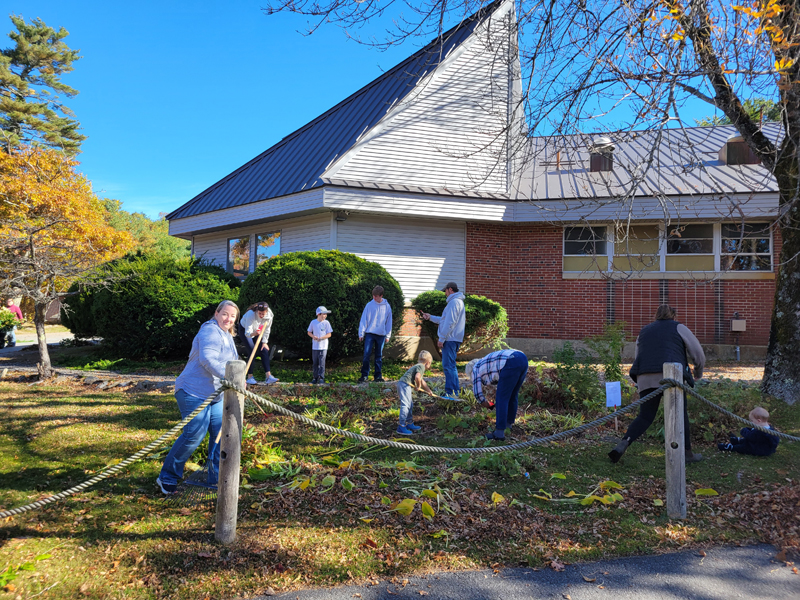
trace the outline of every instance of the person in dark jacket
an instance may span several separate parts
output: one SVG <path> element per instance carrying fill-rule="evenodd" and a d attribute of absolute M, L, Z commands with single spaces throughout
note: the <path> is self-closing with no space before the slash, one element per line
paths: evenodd
<path fill-rule="evenodd" d="M 729 451 L 758 456 L 769 456 L 775 453 L 779 442 L 779 437 L 752 427 L 746 427 L 741 430 L 741 437 L 731 435 L 729 443 L 718 443 L 718 450 Z M 749 413 L 749 420 L 760 427 L 770 430 L 773 430 L 768 421 L 770 415 L 763 407 L 756 407 Z"/>
<path fill-rule="evenodd" d="M 646 326 L 641 330 L 636 342 L 635 359 L 630 371 L 631 378 L 636 382 L 640 397 L 644 397 L 657 389 L 662 378 L 663 364 L 669 362 L 680 363 L 686 368 L 690 361 L 694 366 L 694 378 L 698 379 L 702 377 L 705 360 L 703 349 L 696 337 L 688 328 L 675 320 L 677 310 L 665 304 L 658 307 L 654 322 Z M 611 461 L 616 463 L 631 444 L 649 428 L 656 416 L 663 394 L 659 394 L 641 405 L 638 416 L 631 424 L 622 439 L 609 454 Z M 684 439 L 686 463 L 702 461 L 702 455 L 693 453 L 691 449 L 690 430 L 687 407 L 684 401 Z"/>

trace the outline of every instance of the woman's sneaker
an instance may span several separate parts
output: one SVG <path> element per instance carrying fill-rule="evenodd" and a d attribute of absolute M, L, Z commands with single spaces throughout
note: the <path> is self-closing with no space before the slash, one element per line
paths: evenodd
<path fill-rule="evenodd" d="M 419 431 L 422 428 L 412 423 L 407 423 L 405 427 L 407 429 L 412 431 L 413 432 Z"/>
<path fill-rule="evenodd" d="M 176 493 L 177 489 L 177 484 L 169 484 L 163 483 L 159 477 L 156 482 L 162 493 L 166 495 L 172 495 Z"/>
<path fill-rule="evenodd" d="M 273 376 L 270 376 L 265 382 L 265 384 L 273 384 L 278 382 L 280 380 L 279 379 Z"/>
<path fill-rule="evenodd" d="M 246 379 L 246 383 L 250 385 L 254 385 L 258 383 L 256 379 L 251 375 Z"/>
<path fill-rule="evenodd" d="M 409 428 L 406 426 L 401 425 L 397 427 L 396 433 L 402 435 L 413 435 L 414 431 L 413 431 Z"/>

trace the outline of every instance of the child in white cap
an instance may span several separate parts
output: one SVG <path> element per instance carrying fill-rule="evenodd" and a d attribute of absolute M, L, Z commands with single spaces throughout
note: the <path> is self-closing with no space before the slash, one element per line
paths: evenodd
<path fill-rule="evenodd" d="M 316 319 L 311 322 L 306 333 L 312 338 L 312 384 L 324 384 L 326 354 L 328 347 L 328 338 L 330 338 L 332 333 L 332 328 L 330 324 L 327 320 L 327 315 L 331 312 L 325 306 L 319 306 L 316 310 Z"/>

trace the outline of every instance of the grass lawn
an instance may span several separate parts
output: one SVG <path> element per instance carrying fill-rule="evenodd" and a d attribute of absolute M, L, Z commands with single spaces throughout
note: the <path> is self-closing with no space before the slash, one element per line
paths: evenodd
<path fill-rule="evenodd" d="M 774 457 L 760 458 L 717 452 L 715 444 L 739 427 L 694 402 L 690 403 L 696 448 L 707 460 L 687 467 L 688 519 L 671 522 L 666 516 L 663 441 L 655 434 L 634 445 L 616 466 L 607 461 L 614 425 L 560 443 L 519 452 L 478 457 L 425 454 L 354 445 L 340 437 L 326 435 L 290 419 L 249 410 L 242 456 L 248 478 L 240 496 L 238 542 L 228 548 L 214 543 L 214 507 L 164 503 L 153 484 L 161 464 L 157 457 L 130 467 L 123 474 L 71 499 L 0 523 L 0 598 L 204 598 L 221 598 L 357 580 L 382 579 L 431 570 L 528 565 L 533 568 L 558 568 L 565 562 L 665 551 L 696 545 L 766 541 L 794 551 L 800 546 L 797 505 L 800 500 L 800 445 L 782 441 Z M 76 384 L 28 386 L 26 382 L 0 382 L 0 506 L 11 509 L 74 485 L 139 449 L 179 420 L 173 396 L 157 393 L 96 392 Z M 275 400 L 322 421 L 380 438 L 392 438 L 398 415 L 397 395 L 375 386 L 290 387 Z M 423 427 L 414 441 L 431 445 L 460 447 L 486 444 L 479 436 L 493 426 L 493 413 L 473 408 L 449 413 L 435 403 L 415 403 L 415 422 Z M 755 403 L 769 409 L 772 423 L 787 434 L 800 435 L 800 410 L 761 398 L 755 386 L 719 379 L 700 389 L 705 396 L 744 416 Z M 563 430 L 592 417 L 525 403 L 510 437 L 519 440 Z M 354 366 L 332 370 L 330 380 L 352 380 Z M 304 371 L 280 365 L 273 372 L 286 381 Z M 719 495 L 695 497 L 695 489 L 713 488 Z M 607 499 L 583 505 L 577 501 L 592 494 Z"/>

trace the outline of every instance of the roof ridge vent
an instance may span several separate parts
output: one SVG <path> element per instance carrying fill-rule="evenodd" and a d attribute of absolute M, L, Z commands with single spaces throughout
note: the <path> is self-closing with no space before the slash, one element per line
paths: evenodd
<path fill-rule="evenodd" d="M 719 160 L 724 164 L 729 165 L 747 165 L 760 164 L 761 162 L 739 132 L 735 132 L 727 138 L 726 142 L 720 149 L 718 153 Z"/>
<path fill-rule="evenodd" d="M 615 145 L 610 137 L 606 136 L 599 136 L 593 140 L 589 147 L 590 157 L 590 172 L 606 172 L 613 171 L 613 153 L 615 149 Z"/>

